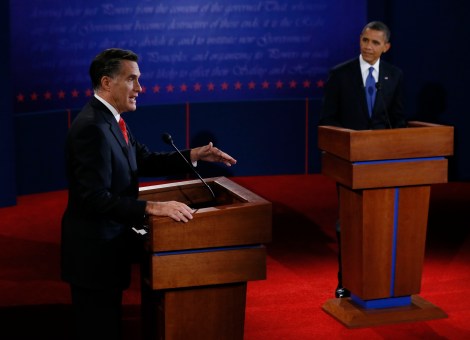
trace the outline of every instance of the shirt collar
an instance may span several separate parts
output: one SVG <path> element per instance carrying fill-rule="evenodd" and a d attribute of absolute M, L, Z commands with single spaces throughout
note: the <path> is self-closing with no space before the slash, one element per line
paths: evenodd
<path fill-rule="evenodd" d="M 104 99 L 97 94 L 95 92 L 94 97 L 100 101 L 111 111 L 117 122 L 119 122 L 120 118 L 120 115 L 115 108 Z"/>
<path fill-rule="evenodd" d="M 369 68 L 372 67 L 374 68 L 373 75 L 373 76 L 377 82 L 379 76 L 379 72 L 380 58 L 376 61 L 376 63 L 372 65 L 368 63 L 363 59 L 362 55 L 360 55 L 359 58 L 360 65 L 362 77 L 365 85 L 367 75 L 368 77 L 369 72 Z"/>
<path fill-rule="evenodd" d="M 361 54 L 359 58 L 361 70 L 364 72 L 364 71 L 368 72 L 368 71 L 371 66 L 375 69 L 374 70 L 378 72 L 379 71 L 380 59 L 380 57 L 376 62 L 376 63 L 372 65 L 368 63 L 363 59 L 362 55 Z"/>

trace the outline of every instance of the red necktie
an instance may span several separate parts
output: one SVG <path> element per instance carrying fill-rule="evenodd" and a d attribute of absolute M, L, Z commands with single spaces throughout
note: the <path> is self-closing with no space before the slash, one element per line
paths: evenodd
<path fill-rule="evenodd" d="M 125 122 L 122 118 L 120 118 L 119 123 L 120 128 L 123 134 L 125 140 L 128 145 L 128 134 Z"/>

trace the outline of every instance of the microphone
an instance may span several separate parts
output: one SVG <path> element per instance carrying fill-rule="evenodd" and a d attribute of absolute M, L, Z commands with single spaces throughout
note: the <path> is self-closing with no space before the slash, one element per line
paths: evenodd
<path fill-rule="evenodd" d="M 169 133 L 165 133 L 162 135 L 162 139 L 166 144 L 171 145 L 184 160 L 201 181 L 207 188 L 210 192 L 214 200 L 215 200 L 215 195 L 212 189 L 211 188 L 200 175 L 196 170 L 194 166 L 186 159 L 180 151 L 175 145 L 170 134 Z"/>
<path fill-rule="evenodd" d="M 392 129 L 392 126 L 390 121 L 388 112 L 385 101 L 382 94 L 382 86 L 380 82 L 376 82 L 375 86 L 378 94 L 380 95 L 382 105 L 384 109 L 384 117 L 389 128 Z"/>

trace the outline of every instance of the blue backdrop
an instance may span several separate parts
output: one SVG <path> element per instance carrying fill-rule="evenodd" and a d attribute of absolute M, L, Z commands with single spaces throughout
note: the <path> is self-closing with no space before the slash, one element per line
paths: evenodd
<path fill-rule="evenodd" d="M 366 20 L 366 1 L 327 0 L 267 0 L 263 1 L 241 0 L 198 1 L 190 0 L 119 0 L 111 2 L 91 0 L 69 1 L 50 0 L 38 2 L 16 0 L 10 2 L 10 28 L 12 69 L 10 95 L 13 103 L 14 145 L 9 144 L 14 153 L 17 195 L 65 188 L 63 144 L 70 123 L 92 94 L 87 68 L 93 57 L 105 48 L 116 47 L 134 50 L 140 57 L 141 81 L 144 91 L 139 97 L 137 112 L 124 114 L 132 132 L 154 150 L 171 151 L 161 140 L 161 134 L 166 131 L 172 134 L 177 145 L 182 148 L 202 145 L 211 141 L 237 158 L 239 164 L 229 169 L 212 165 L 199 165 L 202 176 L 229 176 L 309 173 L 320 172 L 319 153 L 316 143 L 316 124 L 323 87 L 329 68 L 344 59 L 344 55 L 358 55 L 358 35 Z"/>
<path fill-rule="evenodd" d="M 340 61 L 347 55 L 357 54 L 357 35 L 366 20 L 365 1 L 335 0 L 260 1 L 244 0 L 220 0 L 216 1 L 172 0 L 155 1 L 147 0 L 121 0 L 110 2 L 92 0 L 66 1 L 53 0 L 43 1 L 16 0 L 11 3 L 12 26 L 11 31 L 14 42 L 11 47 L 12 59 L 18 67 L 13 68 L 14 109 L 16 113 L 81 107 L 92 93 L 87 72 L 91 59 L 104 48 L 117 47 L 133 50 L 140 55 L 141 80 L 145 93 L 139 99 L 139 105 L 178 103 L 299 98 L 322 96 L 321 87 L 331 65 Z"/>

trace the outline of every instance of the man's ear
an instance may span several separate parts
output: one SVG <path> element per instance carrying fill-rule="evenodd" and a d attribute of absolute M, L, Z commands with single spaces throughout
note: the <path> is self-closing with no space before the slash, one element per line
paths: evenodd
<path fill-rule="evenodd" d="M 387 42 L 389 43 L 387 43 L 384 45 L 384 49 L 382 53 L 386 53 L 391 47 L 391 43 Z"/>
<path fill-rule="evenodd" d="M 112 79 L 108 76 L 103 76 L 101 79 L 101 88 L 106 91 L 109 91 L 110 89 L 110 84 Z"/>

